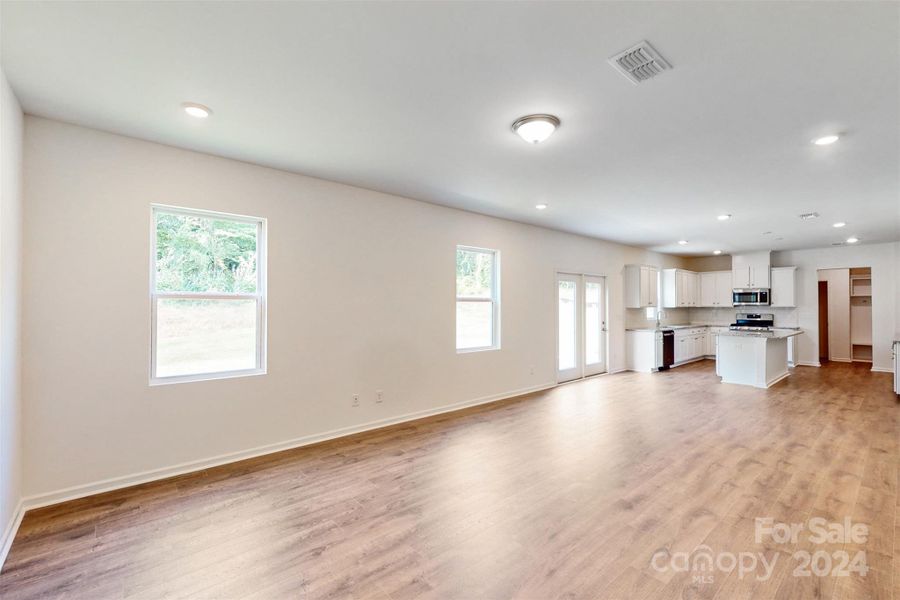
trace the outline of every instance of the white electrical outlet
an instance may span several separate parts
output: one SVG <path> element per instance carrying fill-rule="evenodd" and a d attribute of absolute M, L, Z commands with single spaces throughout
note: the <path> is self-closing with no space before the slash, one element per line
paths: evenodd
<path fill-rule="evenodd" d="M 352 407 L 359 407 L 360 403 L 359 402 L 359 395 L 357 394 L 353 394 L 352 397 Z"/>
<path fill-rule="evenodd" d="M 376 397 L 375 402 L 379 404 L 383 402 L 383 390 L 376 390 L 375 395 Z"/>
<path fill-rule="evenodd" d="M 530 368 L 530 375 L 534 375 L 535 368 L 536 367 L 532 366 Z"/>

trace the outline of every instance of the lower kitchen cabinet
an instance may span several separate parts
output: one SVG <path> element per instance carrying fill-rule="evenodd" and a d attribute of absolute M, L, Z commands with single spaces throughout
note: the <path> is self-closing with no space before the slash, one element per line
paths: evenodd
<path fill-rule="evenodd" d="M 711 355 L 709 347 L 709 335 L 707 327 L 699 327 L 697 328 L 681 329 L 675 330 L 675 338 L 674 361 L 676 364 L 700 358 Z"/>

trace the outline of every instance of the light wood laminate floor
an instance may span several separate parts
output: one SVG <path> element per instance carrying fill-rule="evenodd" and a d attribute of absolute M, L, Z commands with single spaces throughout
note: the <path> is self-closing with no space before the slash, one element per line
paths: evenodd
<path fill-rule="evenodd" d="M 601 377 L 514 399 L 28 512 L 0 576 L 0 598 L 247 598 L 498 599 L 815 598 L 900 600 L 900 499 L 900 409 L 887 374 L 873 373 L 861 365 L 833 364 L 821 369 L 803 367 L 769 390 L 719 384 L 709 360 L 658 374 L 627 373 Z M 785 544 L 754 541 L 755 517 L 801 523 L 813 516 L 865 523 L 870 529 L 867 541 L 817 546 L 805 539 Z M 714 553 L 760 552 L 776 565 L 766 580 L 734 571 L 686 572 L 653 568 L 702 545 Z M 796 577 L 794 551 L 865 551 L 870 570 L 865 577 Z"/>

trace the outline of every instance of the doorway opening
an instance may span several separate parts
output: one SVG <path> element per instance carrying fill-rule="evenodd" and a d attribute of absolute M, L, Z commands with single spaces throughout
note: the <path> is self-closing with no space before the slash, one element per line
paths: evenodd
<path fill-rule="evenodd" d="M 831 268 L 818 270 L 818 305 L 819 361 L 872 363 L 873 358 L 872 286 L 873 282 L 871 267 L 852 267 L 850 268 Z"/>
<path fill-rule="evenodd" d="M 557 380 L 560 383 L 607 372 L 607 289 L 605 277 L 582 274 L 560 273 L 557 276 Z"/>

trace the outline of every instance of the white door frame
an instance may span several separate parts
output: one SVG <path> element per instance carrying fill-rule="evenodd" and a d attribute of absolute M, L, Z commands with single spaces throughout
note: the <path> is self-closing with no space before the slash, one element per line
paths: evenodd
<path fill-rule="evenodd" d="M 554 280 L 554 287 L 556 330 L 555 366 L 558 383 L 570 381 L 607 372 L 608 368 L 608 288 L 606 276 L 571 272 L 557 269 Z M 559 366 L 560 356 L 559 295 L 559 285 L 560 281 L 573 281 L 576 287 L 575 328 L 575 365 L 571 368 L 560 370 Z M 599 339 L 600 361 L 586 366 L 585 326 L 586 322 L 586 283 L 597 283 L 601 285 L 600 296 L 600 324 Z"/>

